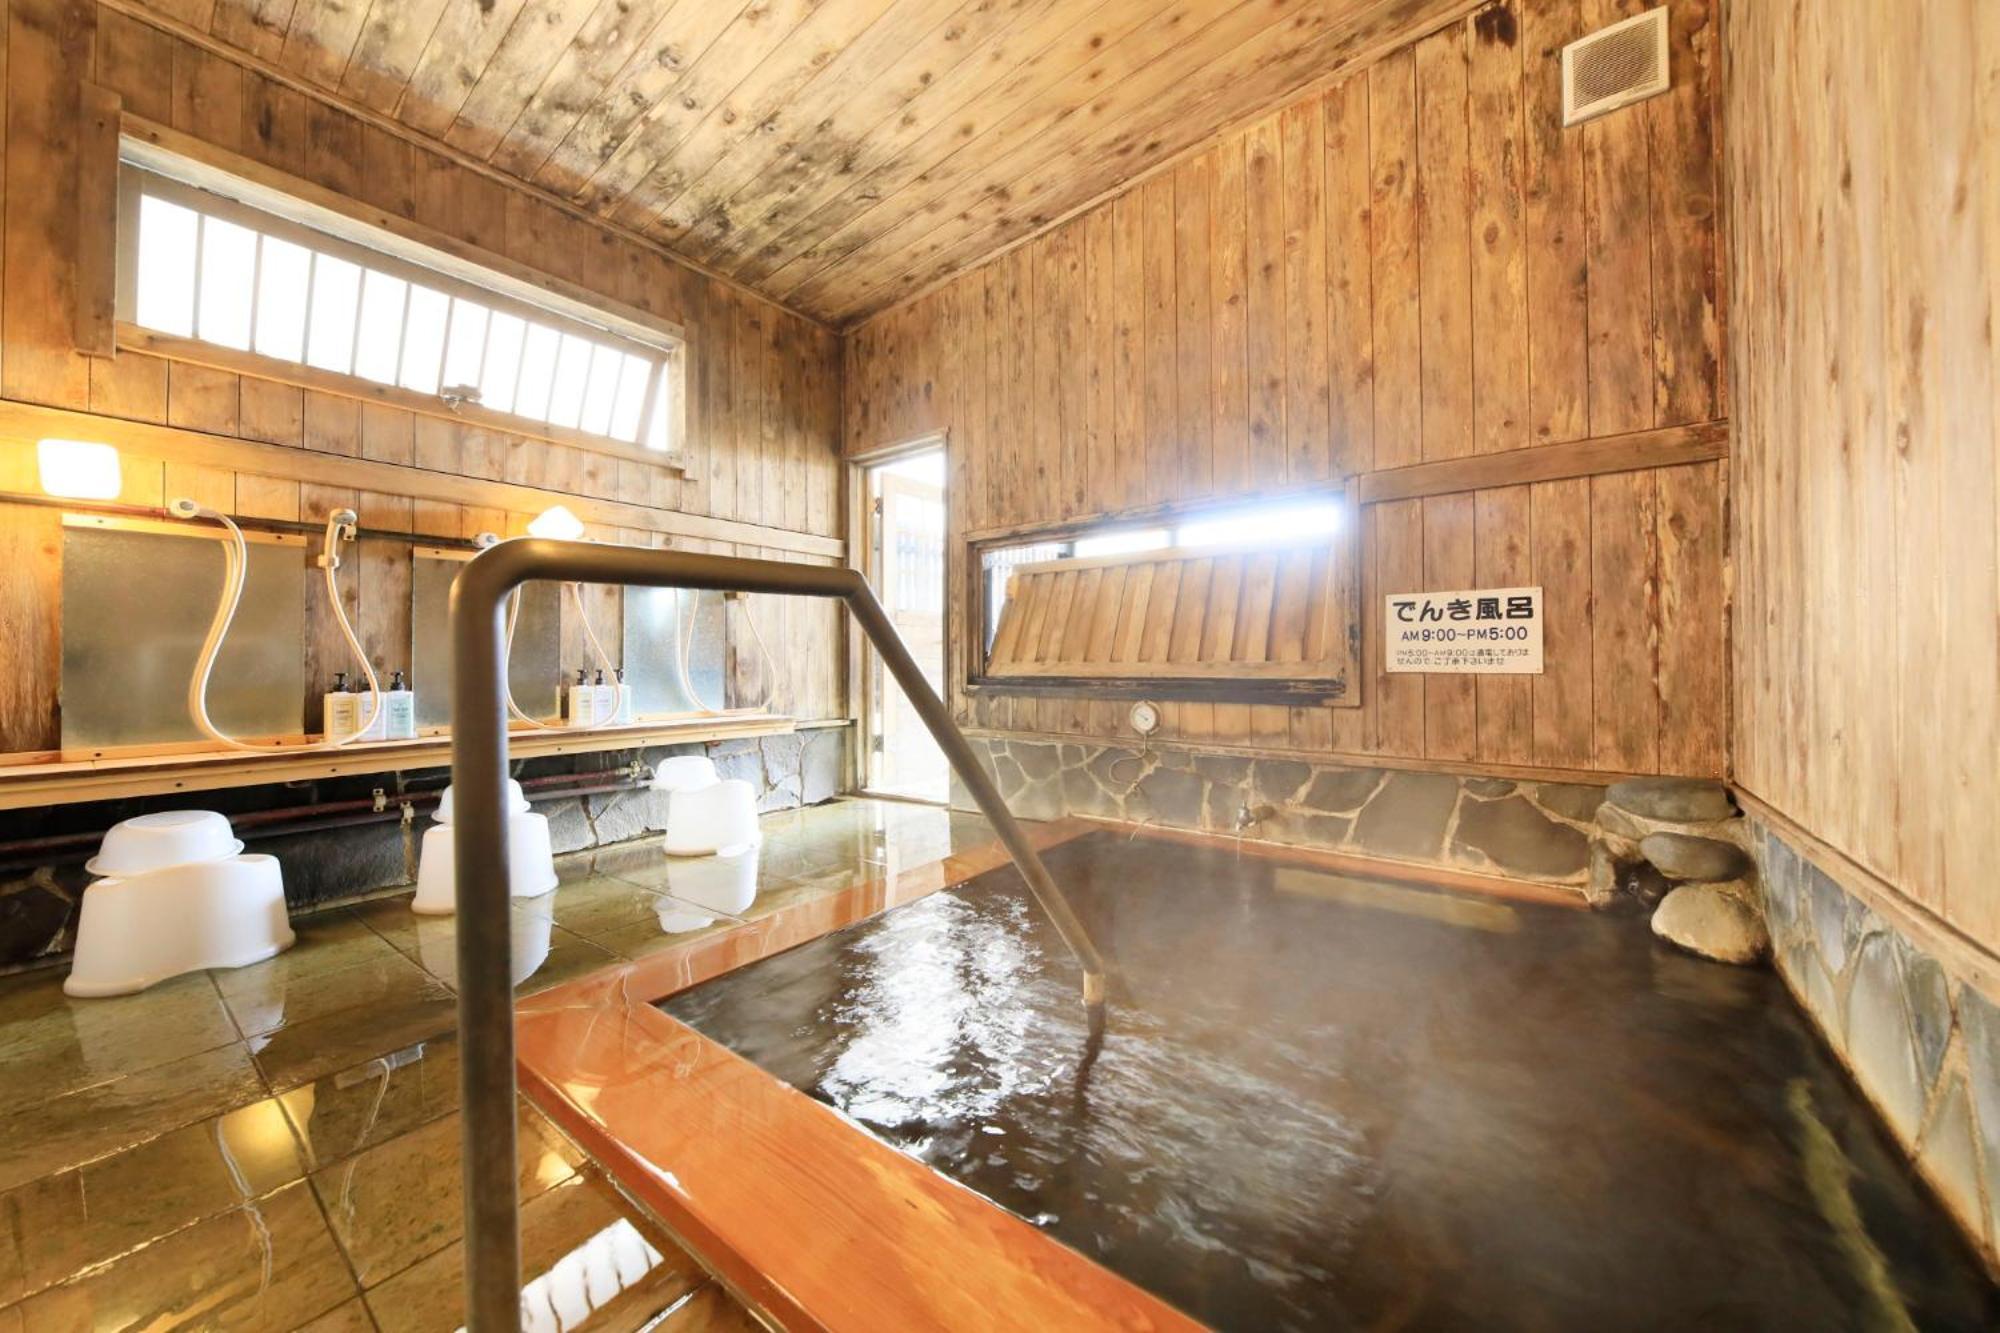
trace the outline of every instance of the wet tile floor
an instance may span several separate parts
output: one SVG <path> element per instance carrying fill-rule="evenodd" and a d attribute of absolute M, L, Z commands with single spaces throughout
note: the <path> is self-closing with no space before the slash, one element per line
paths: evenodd
<path fill-rule="evenodd" d="M 458 1328 L 460 1266 L 457 1060 L 452 919 L 416 917 L 404 893 L 297 919 L 295 948 L 255 967 L 182 976 L 132 998 L 74 1001 L 62 995 L 60 969 L 0 978 L 0 1278 L 0 1331 L 201 1327 L 402 1331 Z M 522 995 L 991 839 L 983 821 L 914 805 L 848 801 L 766 817 L 755 900 L 738 913 L 676 899 L 670 869 L 649 842 L 563 859 L 555 893 L 514 903 L 515 951 Z M 756 1328 L 754 1320 L 525 1100 L 520 1107 L 524 1301 L 535 1326 L 684 1332 Z"/>

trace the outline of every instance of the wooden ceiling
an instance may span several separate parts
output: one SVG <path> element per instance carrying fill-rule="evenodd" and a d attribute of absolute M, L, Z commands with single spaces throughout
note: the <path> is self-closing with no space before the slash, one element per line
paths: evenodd
<path fill-rule="evenodd" d="M 1025 237 L 1238 119 L 1270 107 L 1342 66 L 1468 12 L 1474 0 L 616 0 L 138 0 L 149 11 L 309 84 L 640 233 L 785 304 L 833 324 L 849 324 Z"/>

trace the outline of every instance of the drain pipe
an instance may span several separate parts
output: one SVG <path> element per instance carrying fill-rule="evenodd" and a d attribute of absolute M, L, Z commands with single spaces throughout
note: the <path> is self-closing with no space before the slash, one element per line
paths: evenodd
<path fill-rule="evenodd" d="M 403 820 L 438 804 L 442 789 L 392 794 L 379 787 L 373 796 L 238 813 L 228 816 L 234 833 L 246 840 L 283 836 Z M 0 871 L 82 862 L 94 854 L 106 831 L 98 830 L 0 841 Z M 647 769 L 637 762 L 623 768 L 578 775 L 554 775 L 520 780 L 525 793 L 535 800 L 562 800 L 635 791 L 647 786 Z"/>

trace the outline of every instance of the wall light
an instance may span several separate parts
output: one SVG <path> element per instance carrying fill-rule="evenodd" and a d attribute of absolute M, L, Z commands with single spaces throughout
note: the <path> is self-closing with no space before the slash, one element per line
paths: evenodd
<path fill-rule="evenodd" d="M 583 537 L 585 530 L 583 522 L 564 506 L 557 504 L 546 509 L 527 525 L 528 534 L 535 537 L 562 540 L 577 540 Z"/>
<path fill-rule="evenodd" d="M 44 438 L 38 442 L 37 452 L 40 484 L 47 494 L 58 497 L 91 500 L 114 500 L 123 488 L 118 450 L 109 444 L 56 438 Z"/>

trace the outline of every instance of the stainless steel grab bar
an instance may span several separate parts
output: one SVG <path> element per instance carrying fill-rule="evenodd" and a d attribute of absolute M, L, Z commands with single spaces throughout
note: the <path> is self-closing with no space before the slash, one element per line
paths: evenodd
<path fill-rule="evenodd" d="M 508 747 L 503 688 L 504 646 L 503 603 L 520 584 L 537 579 L 840 598 L 866 633 L 1080 964 L 1093 1042 L 1101 1038 L 1107 974 L 1102 957 L 939 698 L 909 654 L 864 577 L 857 570 L 665 550 L 530 538 L 504 542 L 475 556 L 456 577 L 450 593 L 450 636 L 453 647 L 452 735 L 457 918 L 466 1320 L 472 1333 L 518 1330 L 520 1293 L 513 1009 L 504 800 Z"/>

